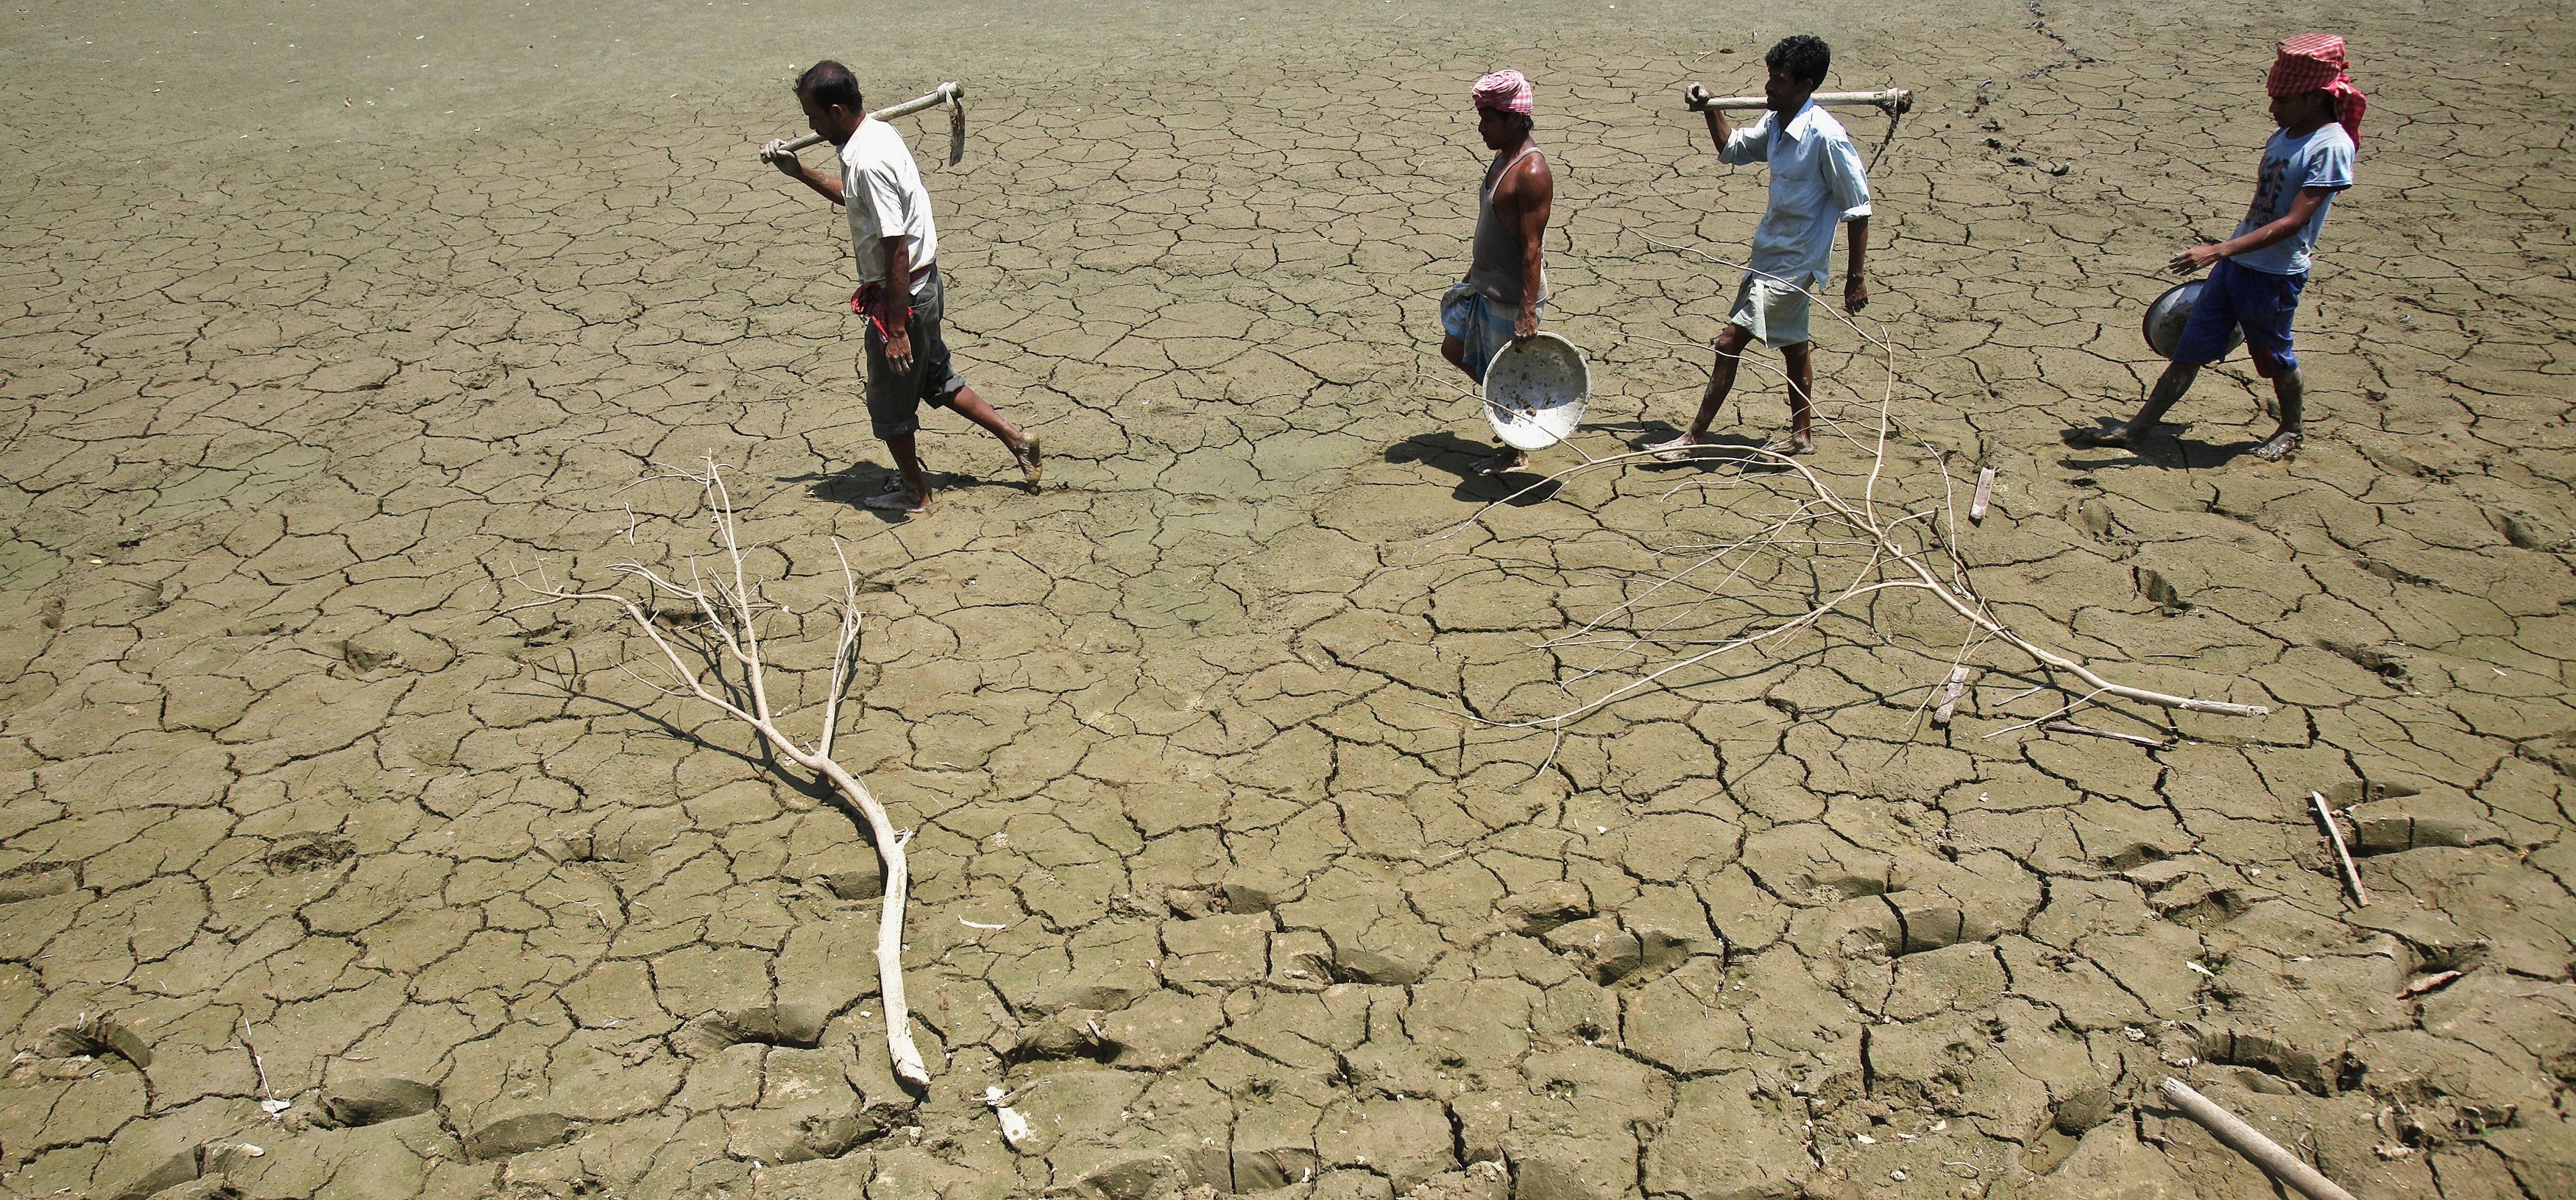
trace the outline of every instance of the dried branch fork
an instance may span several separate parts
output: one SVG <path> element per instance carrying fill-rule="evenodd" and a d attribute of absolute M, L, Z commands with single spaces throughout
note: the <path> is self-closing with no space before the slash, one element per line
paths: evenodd
<path fill-rule="evenodd" d="M 615 564 L 610 570 L 642 585 L 640 598 L 613 591 L 575 592 L 521 576 L 519 582 L 539 598 L 510 611 L 568 602 L 599 601 L 617 605 L 660 654 L 674 682 L 669 687 L 629 671 L 629 675 L 667 695 L 701 701 L 752 727 L 772 749 L 823 778 L 864 817 L 883 865 L 884 893 L 875 952 L 891 1063 L 898 1077 L 915 1086 L 926 1086 L 931 1077 L 911 1034 L 901 960 L 908 869 L 903 845 L 909 836 L 897 834 L 882 805 L 854 775 L 830 756 L 840 702 L 848 685 L 860 631 L 856 580 L 844 556 L 840 558 L 844 590 L 828 688 L 823 701 L 820 736 L 809 749 L 782 732 L 772 708 L 757 623 L 764 604 L 745 568 L 730 497 L 718 466 L 710 457 L 702 474 L 673 470 L 671 477 L 691 480 L 702 487 L 725 562 L 709 574 L 691 557 L 686 585 L 635 562 Z M 673 601 L 693 612 L 697 623 L 676 634 L 663 623 L 676 614 L 662 604 Z M 691 657 L 703 661 L 704 669 L 692 668 Z"/>
<path fill-rule="evenodd" d="M 1871 454 L 1869 471 L 1857 495 L 1846 494 L 1801 459 L 1760 447 L 1737 450 L 1744 465 L 1766 467 L 1792 482 L 1789 511 L 1764 519 L 1760 528 L 1740 539 L 1688 547 L 1689 563 L 1571 632 L 1540 644 L 1543 649 L 1613 644 L 1613 652 L 1652 662 L 1658 653 L 1682 646 L 1690 652 L 1649 667 L 1642 665 L 1632 677 L 1559 713 L 1525 720 L 1490 720 L 1488 724 L 1509 728 L 1556 727 L 1734 651 L 1778 644 L 1853 602 L 1888 591 L 1927 592 L 1971 627 L 1969 646 L 1988 640 L 2004 642 L 2046 668 L 2083 681 L 2088 693 L 2053 717 L 2098 697 L 2111 696 L 2172 709 L 2240 716 L 2262 715 L 2268 707 L 2166 693 L 2112 681 L 2079 659 L 2032 641 L 2007 626 L 1970 582 L 1968 564 L 1958 548 L 1958 522 L 1947 469 L 1943 467 L 1944 499 L 1924 510 L 1890 515 L 1876 493 L 1887 468 L 1897 348 L 1811 296 L 1815 309 L 1832 314 L 1884 354 L 1885 386 L 1875 401 L 1875 428 L 1854 430 L 1823 416 L 1832 433 Z M 1820 552 L 1837 547 L 1857 549 L 1860 561 L 1802 612 L 1743 628 L 1729 636 L 1673 635 L 1674 626 L 1720 596 L 1757 560 L 1802 561 L 1811 572 L 1829 569 Z M 1647 464 L 1653 451 L 1597 456 L 1533 483 L 1485 506 L 1440 539 L 1477 525 L 1502 506 L 1586 473 Z M 1608 622 L 1642 616 L 1642 604 L 1665 595 L 1680 597 L 1680 614 L 1658 626 L 1604 634 Z M 1657 247 L 1693 254 L 1722 265 L 1739 266 L 1697 251 L 1648 238 Z M 1750 485 L 1752 476 L 1735 475 L 1714 486 Z M 1570 685 L 1607 668 L 1594 668 L 1565 681 Z M 1703 582 L 1693 576 L 1723 572 L 1725 578 Z M 1954 656 L 1943 655 L 1945 667 L 1960 667 Z"/>

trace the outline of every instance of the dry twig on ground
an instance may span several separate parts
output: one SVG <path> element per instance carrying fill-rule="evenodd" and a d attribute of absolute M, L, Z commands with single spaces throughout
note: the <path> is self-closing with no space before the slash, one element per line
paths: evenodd
<path fill-rule="evenodd" d="M 539 598 L 518 608 L 536 608 L 563 602 L 601 601 L 622 608 L 635 630 L 649 640 L 670 672 L 672 686 L 656 683 L 629 669 L 630 675 L 670 697 L 695 698 L 750 726 L 777 753 L 824 778 L 863 817 L 884 868 L 884 892 L 875 952 L 891 1063 L 898 1077 L 915 1086 L 926 1086 L 931 1076 L 910 1032 L 901 961 L 907 869 L 904 844 L 879 801 L 831 753 L 839 706 L 849 682 L 860 631 L 856 578 L 835 542 L 844 584 L 839 625 L 816 743 L 808 748 L 782 732 L 773 709 L 757 624 L 767 606 L 746 570 L 730 497 L 717 465 L 710 457 L 702 474 L 674 470 L 671 475 L 701 486 L 724 560 L 712 573 L 701 571 L 695 557 L 689 558 L 687 585 L 634 561 L 614 564 L 612 572 L 642 585 L 640 597 L 613 591 L 573 591 L 551 585 L 542 575 L 518 580 Z M 693 614 L 696 623 L 682 625 L 673 617 Z M 663 605 L 675 602 L 686 614 Z"/>

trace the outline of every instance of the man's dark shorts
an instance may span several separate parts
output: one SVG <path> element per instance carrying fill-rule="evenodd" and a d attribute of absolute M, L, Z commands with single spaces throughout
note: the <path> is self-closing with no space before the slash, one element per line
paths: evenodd
<path fill-rule="evenodd" d="M 2240 266 L 2233 259 L 2222 259 L 2212 270 L 2171 356 L 2174 363 L 2198 366 L 2217 361 L 2227 353 L 2230 328 L 2241 325 L 2252 362 L 2259 376 L 2270 378 L 2283 371 L 2298 370 L 2292 342 L 2292 321 L 2307 277 L 2278 275 Z"/>
<path fill-rule="evenodd" d="M 874 435 L 881 440 L 919 431 L 919 405 L 925 402 L 934 407 L 952 407 L 957 394 L 969 385 L 955 370 L 942 333 L 943 285 L 935 264 L 913 298 L 908 332 L 914 357 L 910 372 L 896 374 L 887 358 L 884 343 L 872 322 L 866 323 L 865 348 L 867 406 Z"/>

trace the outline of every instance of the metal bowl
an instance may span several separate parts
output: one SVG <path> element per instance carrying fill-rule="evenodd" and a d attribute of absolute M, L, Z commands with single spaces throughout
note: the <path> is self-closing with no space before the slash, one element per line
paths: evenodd
<path fill-rule="evenodd" d="M 2195 279 L 2180 284 L 2166 291 L 2150 305 L 2142 321 L 2142 332 L 2149 347 L 2160 357 L 2171 359 L 2207 280 Z M 2223 358 L 2243 344 L 2242 327 L 2231 326 L 2226 344 L 2219 357 Z"/>
<path fill-rule="evenodd" d="M 1485 414 L 1502 443 L 1521 450 L 1543 449 L 1570 437 L 1584 413 L 1589 393 L 1589 368 L 1580 350 L 1569 341 L 1553 333 L 1541 332 L 1526 340 L 1506 344 L 1489 363 L 1484 380 Z"/>

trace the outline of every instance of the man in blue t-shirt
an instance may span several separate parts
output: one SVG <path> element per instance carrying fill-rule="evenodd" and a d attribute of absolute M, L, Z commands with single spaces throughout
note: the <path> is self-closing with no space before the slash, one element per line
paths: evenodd
<path fill-rule="evenodd" d="M 2074 445 L 2136 447 L 2191 385 L 2200 368 L 2225 356 L 2232 331 L 2241 326 L 2256 372 L 2272 380 L 2280 412 L 2279 431 L 2252 451 L 2267 462 L 2287 459 L 2302 443 L 2303 384 L 2292 344 L 2292 321 L 2311 266 L 2313 248 L 2335 194 L 2352 185 L 2359 121 L 2367 101 L 2351 82 L 2340 36 L 2309 34 L 2283 41 L 2267 82 L 2271 113 L 2279 128 L 2266 144 L 2253 203 L 2230 239 L 2185 249 L 2169 265 L 2177 274 L 2212 268 L 2168 365 L 2141 411 L 2123 425 L 2069 432 Z"/>

